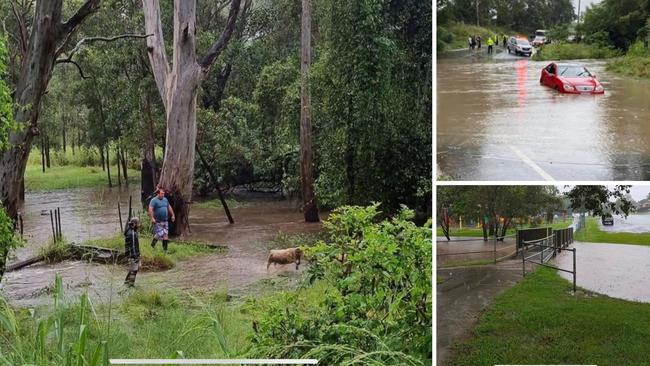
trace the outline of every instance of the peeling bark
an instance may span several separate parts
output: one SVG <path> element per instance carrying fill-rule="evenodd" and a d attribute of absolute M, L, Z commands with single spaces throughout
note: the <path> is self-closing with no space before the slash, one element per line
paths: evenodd
<path fill-rule="evenodd" d="M 233 32 L 241 0 L 232 0 L 227 24 L 220 37 L 210 49 L 206 55 L 199 59 L 196 54 L 196 1 L 182 1 L 178 0 L 174 2 L 173 46 L 172 65 L 168 64 L 164 44 L 159 4 L 158 0 L 143 0 L 146 33 L 153 35 L 147 38 L 147 51 L 155 81 L 165 108 L 167 125 L 164 158 L 159 184 L 168 194 L 170 202 L 176 214 L 176 224 L 170 229 L 170 234 L 179 235 L 189 230 L 188 211 L 187 203 L 191 202 L 194 167 L 196 136 L 196 101 L 199 88 L 214 61 L 226 46 Z"/>

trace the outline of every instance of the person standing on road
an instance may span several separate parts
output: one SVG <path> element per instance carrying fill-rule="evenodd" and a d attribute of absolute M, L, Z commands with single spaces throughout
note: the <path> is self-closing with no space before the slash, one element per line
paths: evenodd
<path fill-rule="evenodd" d="M 472 49 L 472 45 L 473 41 L 471 36 L 468 37 L 468 42 L 469 50 L 471 51 Z"/>
<path fill-rule="evenodd" d="M 476 47 L 476 36 L 472 36 L 471 39 L 471 48 L 473 51 Z"/>
<path fill-rule="evenodd" d="M 506 45 L 507 39 L 507 38 L 505 34 L 503 34 L 503 45 L 502 45 L 505 49 L 507 45 L 507 43 Z"/>
<path fill-rule="evenodd" d="M 163 244 L 163 251 L 167 253 L 168 243 L 168 232 L 169 234 L 168 217 L 170 216 L 173 223 L 175 220 L 175 216 L 172 208 L 165 196 L 165 191 L 159 187 L 157 191 L 157 196 L 150 201 L 148 212 L 153 224 L 153 231 L 154 237 L 151 244 L 152 248 L 154 248 L 158 240 L 162 240 Z"/>
<path fill-rule="evenodd" d="M 486 43 L 488 47 L 488 55 L 492 54 L 494 42 L 493 42 L 492 38 L 488 38 L 486 42 Z"/>
<path fill-rule="evenodd" d="M 135 217 L 130 220 L 124 233 L 125 241 L 125 255 L 128 259 L 128 272 L 124 284 L 133 288 L 137 273 L 140 267 L 140 252 L 138 232 L 140 225 L 139 218 Z"/>
<path fill-rule="evenodd" d="M 481 47 L 481 37 L 479 36 L 476 37 L 477 44 L 477 48 L 480 49 Z"/>

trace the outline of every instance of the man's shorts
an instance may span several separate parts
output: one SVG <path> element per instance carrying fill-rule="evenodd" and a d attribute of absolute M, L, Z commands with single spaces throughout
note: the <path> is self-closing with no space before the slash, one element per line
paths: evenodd
<path fill-rule="evenodd" d="M 168 236 L 169 230 L 167 221 L 163 221 L 165 222 L 156 222 L 153 227 L 153 231 L 154 239 L 161 240 L 166 239 Z"/>

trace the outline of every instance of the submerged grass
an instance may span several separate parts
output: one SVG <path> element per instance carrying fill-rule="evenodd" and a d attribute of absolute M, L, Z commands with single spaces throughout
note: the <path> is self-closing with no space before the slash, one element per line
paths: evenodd
<path fill-rule="evenodd" d="M 604 243 L 623 244 L 646 245 L 650 245 L 650 232 L 640 233 L 614 232 L 606 232 L 601 230 L 598 223 L 598 218 L 591 217 L 586 219 L 586 225 L 584 229 L 579 231 L 574 234 L 574 240 L 585 242 Z"/>
<path fill-rule="evenodd" d="M 552 269 L 540 268 L 514 287 L 499 296 L 481 317 L 470 339 L 455 345 L 449 365 L 539 364 L 587 364 L 610 365 L 647 365 L 650 346 L 647 340 L 650 335 L 650 304 L 636 303 L 578 291 L 576 295 L 571 295 L 571 283 L 560 278 Z"/>
<path fill-rule="evenodd" d="M 36 165 L 28 165 L 25 174 L 25 189 L 29 192 L 80 188 L 103 187 L 108 187 L 107 173 L 102 171 L 101 167 L 58 166 L 52 166 L 43 173 L 40 166 Z M 139 182 L 139 172 L 130 168 L 128 171 L 130 185 Z M 117 185 L 117 166 L 111 168 L 113 184 Z"/>
<path fill-rule="evenodd" d="M 217 197 L 212 198 L 200 201 L 195 204 L 197 208 L 222 208 L 221 200 Z M 251 206 L 251 203 L 243 201 L 238 200 L 233 198 L 226 198 L 225 200 L 227 205 L 229 209 L 234 209 L 247 207 Z"/>

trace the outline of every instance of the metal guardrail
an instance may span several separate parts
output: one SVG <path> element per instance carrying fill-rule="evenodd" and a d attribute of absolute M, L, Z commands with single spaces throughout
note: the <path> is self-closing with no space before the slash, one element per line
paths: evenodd
<path fill-rule="evenodd" d="M 561 271 L 573 274 L 573 291 L 575 294 L 576 288 L 576 248 L 567 248 L 573 241 L 573 228 L 569 228 L 556 231 L 552 234 L 544 238 L 522 242 L 522 268 L 523 276 L 526 277 L 526 261 L 531 263 L 555 269 Z M 573 254 L 573 270 L 571 271 L 547 264 L 547 262 L 563 250 L 571 251 Z M 527 256 L 526 253 L 530 246 L 541 249 L 539 251 Z M 534 260 L 539 256 L 539 262 Z M 561 233 L 565 231 L 569 233 Z"/>

